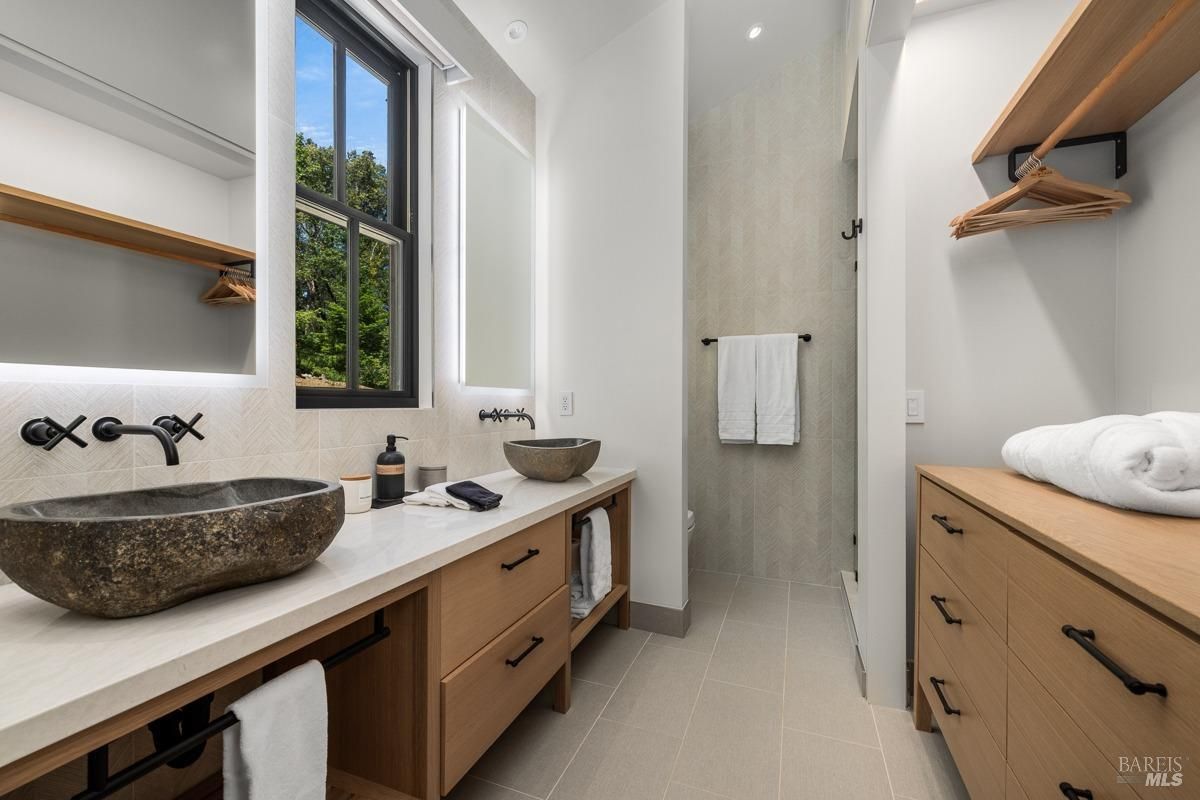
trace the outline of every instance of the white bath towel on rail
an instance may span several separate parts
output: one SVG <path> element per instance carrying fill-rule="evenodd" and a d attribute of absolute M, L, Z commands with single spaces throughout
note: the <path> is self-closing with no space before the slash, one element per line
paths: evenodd
<path fill-rule="evenodd" d="M 755 441 L 756 336 L 721 336 L 718 341 L 718 374 L 717 378 L 718 402 L 718 433 L 720 441 L 727 444 L 749 444 Z"/>
<path fill-rule="evenodd" d="M 785 334 L 766 334 L 757 337 L 756 418 L 757 443 L 767 445 L 792 445 L 799 442 L 799 389 L 797 363 L 799 335 L 794 332 Z"/>
<path fill-rule="evenodd" d="M 1044 426 L 1013 435 L 1005 444 L 1001 453 L 1006 464 L 1027 477 L 1054 484 L 1076 495 L 1121 508 L 1185 517 L 1200 517 L 1200 413 L 1160 412 L 1143 416 L 1125 415 L 1106 416 L 1074 424 Z"/>

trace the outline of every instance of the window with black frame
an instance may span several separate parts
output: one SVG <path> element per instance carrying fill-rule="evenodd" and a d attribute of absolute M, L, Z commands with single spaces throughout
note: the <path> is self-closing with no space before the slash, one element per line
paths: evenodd
<path fill-rule="evenodd" d="M 414 407 L 418 404 L 417 369 L 417 280 L 415 236 L 416 66 L 338 3 L 315 0 L 297 0 L 296 37 L 296 370 L 297 406 L 303 408 Z"/>

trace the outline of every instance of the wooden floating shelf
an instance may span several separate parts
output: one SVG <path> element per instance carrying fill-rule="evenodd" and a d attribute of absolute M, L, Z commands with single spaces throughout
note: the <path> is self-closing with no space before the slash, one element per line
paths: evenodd
<path fill-rule="evenodd" d="M 1043 142 L 1062 121 L 1172 6 L 1172 0 L 1082 0 L 972 155 L 974 164 L 989 156 L 1005 154 L 1019 146 Z M 1066 136 L 1072 138 L 1126 130 L 1200 70 L 1200 4 L 1191 8 L 1173 29 L 1142 58 L 1093 109 Z"/>
<path fill-rule="evenodd" d="M 219 243 L 6 185 L 0 183 L 0 220 L 186 263 L 217 271 L 232 269 L 249 270 L 255 259 L 254 252 Z"/>
<path fill-rule="evenodd" d="M 572 652 L 628 592 L 628 586 L 621 584 L 617 584 L 584 619 L 572 619 L 572 628 L 570 632 L 570 647 Z"/>

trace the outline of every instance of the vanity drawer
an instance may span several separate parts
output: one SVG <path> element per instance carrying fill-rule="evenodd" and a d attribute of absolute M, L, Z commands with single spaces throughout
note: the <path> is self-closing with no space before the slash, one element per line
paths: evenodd
<path fill-rule="evenodd" d="M 1005 751 L 1007 723 L 1006 718 L 1006 671 L 1007 649 L 1002 638 L 982 617 L 980 613 L 926 551 L 920 548 L 920 588 L 917 598 L 919 614 L 971 697 L 1001 752 Z"/>
<path fill-rule="evenodd" d="M 1174 756 L 1186 765 L 1200 763 L 1200 644 L 1091 577 L 1021 537 L 1015 537 L 1010 553 L 1010 584 L 1009 647 L 1096 746 L 1108 764 L 1119 765 L 1121 756 Z M 1108 658 L 1113 667 L 1149 684 L 1163 683 L 1168 693 L 1165 697 L 1152 692 L 1136 695 L 1099 659 Z M 1200 797 L 1200 779 L 1173 790 L 1157 789 L 1174 797 Z M 1094 636 L 1070 638 L 1064 633 L 1064 625 L 1076 631 L 1091 631 Z M 1138 786 L 1138 794 L 1147 794 L 1147 787 Z M 1091 653 L 1080 642 L 1095 649 Z"/>
<path fill-rule="evenodd" d="M 441 573 L 441 675 L 445 676 L 533 608 L 566 583 L 567 516 L 561 514 L 544 521 L 445 567 Z"/>
<path fill-rule="evenodd" d="M 920 492 L 920 513 L 919 520 L 920 542 L 954 582 L 959 586 L 988 622 L 1003 635 L 1007 618 L 1006 553 L 1008 541 L 1013 535 L 1009 529 L 963 500 L 923 477 Z"/>
<path fill-rule="evenodd" d="M 568 588 L 564 586 L 441 682 L 442 736 L 442 792 L 447 794 L 565 663 L 568 656 L 570 616 Z"/>
<path fill-rule="evenodd" d="M 1094 800 L 1136 800 L 1137 796 L 1131 787 L 1117 782 L 1118 766 L 1109 763 L 1065 712 L 1046 692 L 1026 667 L 1014 658 L 1009 663 L 1009 738 L 1008 765 L 1029 800 L 1062 800 L 1065 795 L 1059 785 L 1066 783 L 1075 788 L 1091 791 Z"/>
<path fill-rule="evenodd" d="M 964 690 L 964 684 L 937 643 L 925 618 L 918 621 L 919 651 L 919 687 L 924 692 L 972 800 L 1001 800 L 1005 795 L 1006 767 L 1004 755 L 1000 752 L 979 711 L 968 692 Z M 930 681 L 932 677 L 945 682 L 939 687 L 947 702 L 957 713 L 948 713 Z"/>
<path fill-rule="evenodd" d="M 1007 774 L 1006 800 L 1030 800 L 1029 796 L 1025 792 L 1016 778 L 1010 767 Z"/>

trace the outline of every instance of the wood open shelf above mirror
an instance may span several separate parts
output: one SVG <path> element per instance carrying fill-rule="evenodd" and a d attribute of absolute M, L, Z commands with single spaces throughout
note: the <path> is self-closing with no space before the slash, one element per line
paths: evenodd
<path fill-rule="evenodd" d="M 217 271 L 235 270 L 248 273 L 252 272 L 255 252 L 215 242 L 0 183 L 0 220 L 178 261 Z"/>

